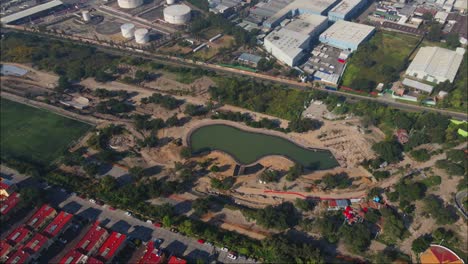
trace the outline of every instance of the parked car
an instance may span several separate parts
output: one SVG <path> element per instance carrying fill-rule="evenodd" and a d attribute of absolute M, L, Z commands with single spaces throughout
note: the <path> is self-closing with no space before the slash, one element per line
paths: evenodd
<path fill-rule="evenodd" d="M 153 224 L 154 226 L 159 228 L 162 227 L 162 223 L 160 222 L 155 223 Z"/>
<path fill-rule="evenodd" d="M 213 246 L 213 244 L 211 242 L 205 241 L 204 244 L 209 246 Z"/>
<path fill-rule="evenodd" d="M 105 203 L 99 200 L 97 200 L 95 201 L 97 205 L 103 206 L 104 204 Z"/>
<path fill-rule="evenodd" d="M 129 216 L 133 216 L 132 215 L 131 213 L 127 211 L 126 213 L 125 211 L 125 215 Z"/>
<path fill-rule="evenodd" d="M 239 257 L 237 257 L 237 253 L 232 251 L 230 252 L 229 252 L 227 256 L 229 259 L 235 260 Z"/>
<path fill-rule="evenodd" d="M 175 228 L 171 228 L 170 231 L 174 233 L 178 233 L 179 231 Z"/>
<path fill-rule="evenodd" d="M 203 244 L 206 242 L 202 239 L 198 239 L 197 241 L 199 244 Z"/>
<path fill-rule="evenodd" d="M 96 200 L 92 199 L 89 199 L 89 203 L 90 202 L 94 204 L 96 204 Z"/>
<path fill-rule="evenodd" d="M 224 247 L 223 246 L 220 250 L 224 252 L 228 252 L 230 250 L 228 248 Z"/>
<path fill-rule="evenodd" d="M 148 219 L 147 221 L 146 219 L 146 223 L 152 224 L 152 221 Z"/>
<path fill-rule="evenodd" d="M 115 211 L 116 209 L 114 207 L 110 206 L 107 208 L 112 211 Z"/>

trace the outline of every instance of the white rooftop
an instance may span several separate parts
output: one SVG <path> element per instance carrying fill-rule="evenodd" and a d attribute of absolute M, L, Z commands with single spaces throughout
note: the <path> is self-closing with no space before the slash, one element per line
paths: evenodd
<path fill-rule="evenodd" d="M 316 28 L 320 26 L 327 21 L 327 17 L 318 15 L 308 14 L 303 14 L 298 16 L 284 27 L 285 28 L 292 31 L 305 34 L 311 34 Z"/>
<path fill-rule="evenodd" d="M 18 12 L 1 18 L 0 21 L 3 24 L 7 24 L 15 21 L 32 15 L 41 12 L 58 6 L 64 4 L 59 0 L 52 0 L 52 1 L 42 4 L 34 6 L 28 9 L 24 10 Z"/>
<path fill-rule="evenodd" d="M 413 80 L 406 78 L 405 78 L 402 83 L 403 85 L 414 88 L 418 90 L 426 92 L 430 94 L 433 90 L 433 86 L 426 84 Z"/>
<path fill-rule="evenodd" d="M 333 13 L 342 14 L 344 15 L 350 12 L 353 8 L 359 4 L 362 0 L 343 0 L 333 8 L 331 9 L 329 13 Z"/>
<path fill-rule="evenodd" d="M 358 45 L 364 40 L 365 40 L 367 36 L 373 32 L 375 28 L 371 26 L 355 23 L 341 20 L 336 22 L 324 32 L 320 36 L 320 38 L 327 39 L 333 39 L 336 41 L 343 43 L 350 43 Z"/>
<path fill-rule="evenodd" d="M 302 46 L 310 37 L 309 35 L 289 30 L 285 28 L 281 28 L 280 30 L 276 30 L 267 35 L 265 39 L 271 42 L 272 44 L 290 57 L 294 57 L 298 54 L 302 52 Z"/>
<path fill-rule="evenodd" d="M 419 49 L 419 50 L 414 59 L 409 66 L 406 72 L 408 74 L 412 74 L 415 72 L 420 72 L 435 78 L 441 81 L 448 79 L 451 83 L 454 80 L 459 67 L 463 59 L 463 55 L 465 51 L 463 48 L 459 48 L 455 51 L 443 48 L 437 47 L 423 47 Z"/>
<path fill-rule="evenodd" d="M 323 14 L 327 9 L 339 0 L 293 0 L 289 4 L 282 8 L 268 19 L 266 22 L 270 24 L 278 20 L 291 12 L 295 14 L 301 14 L 306 13 L 313 14 L 311 13 L 318 14 Z M 274 1 L 276 0 L 269 0 Z"/>

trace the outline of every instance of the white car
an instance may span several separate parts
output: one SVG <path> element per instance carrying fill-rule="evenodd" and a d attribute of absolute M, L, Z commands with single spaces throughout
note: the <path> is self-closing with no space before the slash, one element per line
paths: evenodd
<path fill-rule="evenodd" d="M 229 255 L 228 253 L 227 258 L 234 260 L 236 260 L 238 258 L 236 253 L 234 252 L 229 252 Z"/>
<path fill-rule="evenodd" d="M 154 223 L 150 220 L 146 220 L 146 223 L 150 224 Z"/>
<path fill-rule="evenodd" d="M 131 213 L 127 211 L 126 213 L 125 211 L 125 215 L 129 216 L 133 216 L 132 215 Z"/>
<path fill-rule="evenodd" d="M 93 199 L 89 199 L 89 203 L 90 202 L 94 204 L 97 202 Z"/>
<path fill-rule="evenodd" d="M 228 248 L 224 247 L 223 246 L 220 250 L 224 252 L 228 252 L 229 251 Z"/>

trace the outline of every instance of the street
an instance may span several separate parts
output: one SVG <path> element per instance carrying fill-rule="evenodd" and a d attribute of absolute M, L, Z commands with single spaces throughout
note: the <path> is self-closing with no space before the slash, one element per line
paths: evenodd
<path fill-rule="evenodd" d="M 223 263 L 256 263 L 239 257 L 236 261 L 227 258 L 228 252 L 221 251 L 221 249 L 207 244 L 201 244 L 195 239 L 175 233 L 163 228 L 155 227 L 152 223 L 148 223 L 131 216 L 126 215 L 124 210 L 110 208 L 107 204 L 101 206 L 86 199 L 83 199 L 72 193 L 68 193 L 64 190 L 57 187 L 52 187 L 47 189 L 47 198 L 51 206 L 73 214 L 81 218 L 93 221 L 99 221 L 101 225 L 111 230 L 128 235 L 131 238 L 136 238 L 146 242 L 153 239 L 162 239 L 161 247 L 165 250 L 177 256 L 184 257 L 193 260 L 201 259 L 206 262 L 212 262 L 216 260 Z M 32 179 L 4 166 L 1 166 L 1 175 L 11 181 L 21 186 L 34 186 L 38 188 L 43 188 L 46 186 Z M 67 236 L 68 243 L 77 237 L 76 230 L 71 230 Z M 56 248 L 53 247 L 43 255 L 52 257 L 58 254 Z M 21 220 L 5 229 L 11 230 L 29 218 L 21 216 Z M 1 233 L 6 236 L 6 231 Z M 32 215 L 33 211 L 28 213 Z M 55 252 L 49 252 L 50 250 Z"/>

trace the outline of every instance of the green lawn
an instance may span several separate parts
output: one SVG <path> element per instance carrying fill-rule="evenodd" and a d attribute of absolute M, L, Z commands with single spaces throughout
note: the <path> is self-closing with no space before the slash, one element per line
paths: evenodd
<path fill-rule="evenodd" d="M 84 123 L 55 114 L 50 112 L 7 100 L 2 98 L 0 110 L 0 138 L 1 154 L 2 158 L 17 158 L 46 165 L 57 159 L 70 144 L 82 136 L 85 132 L 92 127 L 88 124 Z"/>
<path fill-rule="evenodd" d="M 362 45 L 352 57 L 349 61 L 348 65 L 343 77 L 343 85 L 358 90 L 372 90 L 379 82 L 388 83 L 405 69 L 405 60 L 416 45 L 419 39 L 414 36 L 393 32 L 379 31 L 371 38 L 368 45 Z M 369 46 L 372 48 L 367 48 Z"/>

